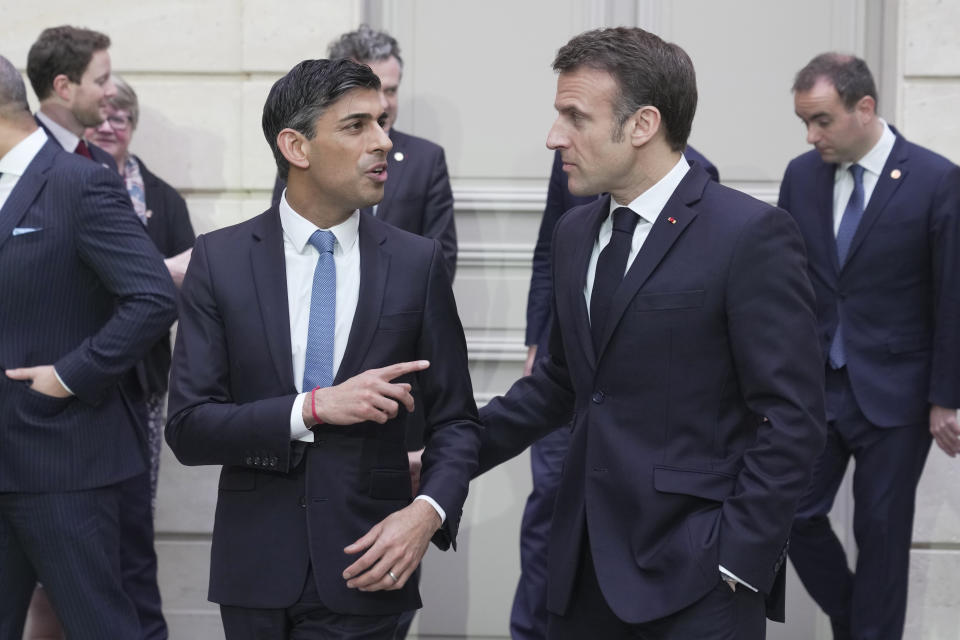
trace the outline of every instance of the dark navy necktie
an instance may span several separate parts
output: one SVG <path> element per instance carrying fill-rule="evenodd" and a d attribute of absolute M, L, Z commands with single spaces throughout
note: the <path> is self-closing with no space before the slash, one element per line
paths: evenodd
<path fill-rule="evenodd" d="M 856 163 L 848 167 L 853 177 L 854 186 L 840 222 L 836 237 L 838 264 L 842 270 L 848 256 L 852 240 L 863 216 L 865 199 L 864 194 L 863 180 L 864 168 Z M 837 370 L 846 364 L 846 357 L 843 334 L 842 310 L 840 311 L 837 328 L 829 349 L 829 360 L 832 367 Z"/>
<path fill-rule="evenodd" d="M 613 229 L 610 240 L 601 252 L 597 262 L 593 287 L 591 295 L 590 313 L 591 329 L 595 351 L 599 354 L 600 346 L 613 296 L 624 276 L 635 229 L 640 217 L 628 207 L 618 207 L 613 213 Z"/>
<path fill-rule="evenodd" d="M 309 239 L 309 243 L 317 249 L 320 254 L 316 265 L 313 279 L 302 391 L 306 392 L 315 388 L 331 386 L 333 379 L 333 363 L 336 297 L 336 268 L 332 251 L 337 240 L 332 232 L 318 229 Z"/>

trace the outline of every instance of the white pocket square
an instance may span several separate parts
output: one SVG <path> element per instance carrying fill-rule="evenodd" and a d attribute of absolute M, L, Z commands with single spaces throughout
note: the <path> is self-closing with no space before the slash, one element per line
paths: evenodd
<path fill-rule="evenodd" d="M 15 227 L 12 232 L 12 236 L 17 236 L 31 233 L 43 230 L 41 228 L 25 227 Z"/>

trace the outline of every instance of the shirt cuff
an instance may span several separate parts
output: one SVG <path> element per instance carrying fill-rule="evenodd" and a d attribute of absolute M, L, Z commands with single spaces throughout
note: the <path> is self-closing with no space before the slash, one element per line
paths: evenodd
<path fill-rule="evenodd" d="M 291 440 L 298 440 L 306 442 L 314 442 L 314 435 L 304 423 L 302 412 L 302 408 L 306 398 L 311 392 L 307 392 L 297 395 L 291 410 L 290 421 L 290 426 Z"/>
<path fill-rule="evenodd" d="M 445 512 L 435 500 L 428 496 L 424 495 L 419 495 L 413 500 L 422 500 L 427 502 L 435 509 L 439 516 L 441 520 L 441 525 L 444 525 L 446 517 Z"/>
<path fill-rule="evenodd" d="M 55 367 L 54 368 L 54 373 L 56 378 L 63 388 L 72 396 L 76 395 L 66 384 L 60 376 Z"/>
<path fill-rule="evenodd" d="M 719 565 L 719 570 L 721 574 L 724 579 L 731 579 L 738 583 L 743 585 L 749 589 L 754 592 L 758 592 L 758 589 L 740 579 L 734 574 L 721 565 Z"/>

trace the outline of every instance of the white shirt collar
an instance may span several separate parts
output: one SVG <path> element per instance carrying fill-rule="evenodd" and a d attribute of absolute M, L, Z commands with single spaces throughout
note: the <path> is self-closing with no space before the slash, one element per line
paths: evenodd
<path fill-rule="evenodd" d="M 641 194 L 627 206 L 645 220 L 651 223 L 655 222 L 660 213 L 688 171 L 690 166 L 683 154 L 673 168 L 655 184 Z M 611 196 L 610 209 L 611 214 L 616 208 L 624 205 L 619 204 Z"/>
<path fill-rule="evenodd" d="M 286 199 L 286 190 L 285 188 L 278 206 L 282 229 L 284 234 L 298 252 L 303 253 L 312 234 L 320 228 L 293 210 Z M 356 210 L 343 222 L 328 229 L 336 236 L 337 244 L 333 252 L 345 253 L 351 250 L 358 237 L 359 217 L 359 210 Z"/>
<path fill-rule="evenodd" d="M 23 176 L 27 168 L 48 139 L 43 129 L 38 128 L 16 145 L 0 159 L 0 174 L 9 175 Z"/>
<path fill-rule="evenodd" d="M 882 119 L 879 119 L 883 126 L 883 130 L 881 135 L 874 147 L 863 156 L 856 164 L 860 165 L 867 171 L 877 176 L 882 174 L 884 166 L 895 143 L 896 137 L 886 122 Z M 836 173 L 838 177 L 846 174 L 850 166 L 855 163 L 849 162 L 845 162 L 840 164 Z"/>
<path fill-rule="evenodd" d="M 43 112 L 38 110 L 36 116 L 47 128 L 63 149 L 70 153 L 74 152 L 80 140 L 80 138 L 53 120 Z"/>

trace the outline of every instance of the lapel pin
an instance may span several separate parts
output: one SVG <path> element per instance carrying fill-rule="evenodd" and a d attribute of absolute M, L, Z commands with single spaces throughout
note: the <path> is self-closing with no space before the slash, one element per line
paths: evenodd
<path fill-rule="evenodd" d="M 670 224 L 676 224 L 677 222 L 676 218 L 672 217 L 668 217 L 667 219 Z"/>
<path fill-rule="evenodd" d="M 896 180 L 900 178 L 902 174 L 900 170 L 899 169 L 895 169 L 891 171 L 890 176 L 892 179 Z"/>
<path fill-rule="evenodd" d="M 394 159 L 398 162 L 402 162 L 404 159 L 404 154 L 399 151 L 394 153 Z"/>

